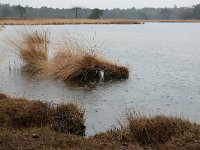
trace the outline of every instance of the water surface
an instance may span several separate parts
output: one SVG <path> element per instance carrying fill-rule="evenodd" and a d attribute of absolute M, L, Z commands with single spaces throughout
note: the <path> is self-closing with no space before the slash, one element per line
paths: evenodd
<path fill-rule="evenodd" d="M 75 102 L 82 105 L 86 110 L 86 116 L 87 134 L 89 135 L 100 131 L 104 131 L 117 125 L 117 121 L 121 116 L 125 108 L 133 108 L 137 111 L 143 114 L 165 114 L 184 117 L 196 122 L 200 122 L 200 47 L 199 43 L 200 31 L 200 25 L 197 23 L 147 23 L 143 25 L 60 25 L 44 26 L 41 28 L 47 28 L 51 33 L 52 46 L 55 44 L 60 34 L 68 32 L 74 34 L 79 34 L 83 41 L 87 40 L 92 43 L 96 42 L 102 50 L 99 52 L 109 59 L 123 64 L 128 66 L 130 70 L 130 76 L 128 80 L 120 82 L 108 83 L 102 83 L 97 86 L 95 84 L 88 87 L 79 87 L 68 85 L 60 81 L 54 81 L 50 79 L 46 80 L 40 80 L 28 77 L 21 74 L 19 70 L 21 63 L 14 52 L 13 54 L 13 48 L 6 42 L 8 38 L 19 37 L 16 33 L 16 29 L 23 28 L 22 26 L 7 26 L 0 33 L 0 58 L 1 62 L 0 67 L 0 92 L 4 92 L 13 96 L 24 96 L 31 99 L 37 99 L 51 101 L 55 103 L 69 102 Z M 52 53 L 56 49 L 51 46 Z"/>

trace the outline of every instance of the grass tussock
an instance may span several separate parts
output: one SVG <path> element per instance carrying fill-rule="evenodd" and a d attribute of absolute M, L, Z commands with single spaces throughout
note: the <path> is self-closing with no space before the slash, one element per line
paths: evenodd
<path fill-rule="evenodd" d="M 61 104 L 57 106 L 53 106 L 46 102 L 38 101 L 28 101 L 27 99 L 23 98 L 12 98 L 7 96 L 3 94 L 0 94 L 1 95 L 0 102 L 0 127 L 12 128 L 17 129 L 32 127 L 38 127 L 49 126 L 56 131 L 69 133 L 83 135 L 85 130 L 84 121 L 85 121 L 84 116 L 84 112 L 81 108 L 76 105 L 70 103 L 68 104 Z"/>
<path fill-rule="evenodd" d="M 168 141 L 173 137 L 171 136 L 176 136 L 181 134 L 192 126 L 192 124 L 188 121 L 183 120 L 179 118 L 173 117 L 158 116 L 152 117 L 147 117 L 136 115 L 138 114 L 130 113 L 132 114 L 128 114 L 127 117 L 128 124 L 127 126 L 130 131 L 132 135 L 140 144 L 145 145 L 161 143 L 164 143 Z"/>
<path fill-rule="evenodd" d="M 52 69 L 53 77 L 56 79 L 61 79 L 67 81 L 97 81 L 101 79 L 105 80 L 118 79 L 124 79 L 128 78 L 129 72 L 127 68 L 125 67 L 114 64 L 103 58 L 94 54 L 76 50 L 76 52 L 72 52 L 71 50 L 63 50 L 58 52 L 58 54 L 54 57 L 53 62 Z"/>
<path fill-rule="evenodd" d="M 78 41 L 73 40 L 69 37 L 65 39 L 60 48 L 52 60 L 48 60 L 48 35 L 47 31 L 41 31 L 35 30 L 37 31 L 31 31 L 26 33 L 22 35 L 22 40 L 19 42 L 13 42 L 18 51 L 18 54 L 25 64 L 22 71 L 32 74 L 42 73 L 46 72 L 50 75 L 55 79 L 67 81 L 94 81 L 105 80 L 124 79 L 128 78 L 129 72 L 127 68 L 123 66 L 112 63 L 104 58 L 96 54 L 94 50 L 90 50 L 90 48 L 85 48 L 84 46 L 80 46 Z"/>
<path fill-rule="evenodd" d="M 13 46 L 17 49 L 17 53 L 21 59 L 25 64 L 23 70 L 31 74 L 35 74 L 41 71 L 45 71 L 48 67 L 48 42 L 49 44 L 48 35 L 48 31 L 42 30 L 35 30 L 27 29 L 24 34 L 22 31 L 20 38 L 11 42 Z"/>
<path fill-rule="evenodd" d="M 121 123 L 122 128 L 121 135 L 128 141 L 132 141 L 138 143 L 139 143 L 140 146 L 153 149 L 161 149 L 166 150 L 177 149 L 199 149 L 200 147 L 200 125 L 193 123 L 190 122 L 190 121 L 175 117 L 171 117 L 160 115 L 155 116 L 151 117 L 147 117 L 139 115 L 136 113 L 129 110 L 127 114 L 126 115 L 125 123 Z"/>
<path fill-rule="evenodd" d="M 53 114 L 51 120 L 51 125 L 54 130 L 58 132 L 67 132 L 72 133 L 78 135 L 84 135 L 85 128 L 84 123 L 85 122 L 84 115 L 84 111 L 76 105 L 72 104 L 67 104 L 69 105 L 59 105 L 55 108 L 53 110 Z"/>

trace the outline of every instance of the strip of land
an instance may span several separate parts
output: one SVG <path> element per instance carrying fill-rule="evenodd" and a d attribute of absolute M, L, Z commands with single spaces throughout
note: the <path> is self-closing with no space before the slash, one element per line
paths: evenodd
<path fill-rule="evenodd" d="M 200 23 L 200 20 L 137 20 L 139 21 L 148 22 L 152 22 L 165 23 Z"/>
<path fill-rule="evenodd" d="M 142 24 L 143 22 L 144 21 L 130 20 L 122 20 L 104 19 L 17 19 L 11 18 L 13 19 L 0 19 L 0 25 L 56 25 L 73 24 Z"/>
<path fill-rule="evenodd" d="M 137 20 L 119 19 L 26 19 L 8 18 L 3 18 L 1 19 L 0 20 L 0 25 L 56 25 L 73 24 L 143 24 L 146 22 L 153 22 L 170 23 L 200 23 L 200 20 Z"/>

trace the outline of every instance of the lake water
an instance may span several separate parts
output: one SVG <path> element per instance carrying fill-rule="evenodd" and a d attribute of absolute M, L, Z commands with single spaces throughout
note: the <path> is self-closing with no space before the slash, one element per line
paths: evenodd
<path fill-rule="evenodd" d="M 100 53 L 109 59 L 120 63 L 127 66 L 130 70 L 130 76 L 128 80 L 111 83 L 102 83 L 99 85 L 95 85 L 88 87 L 78 87 L 64 84 L 62 81 L 42 80 L 30 78 L 21 74 L 19 69 L 21 64 L 15 53 L 14 54 L 13 49 L 6 41 L 10 38 L 17 38 L 18 36 L 15 31 L 23 26 L 6 26 L 0 33 L 0 87 L 0 91 L 15 96 L 23 96 L 30 99 L 37 99 L 51 101 L 55 103 L 69 102 L 75 102 L 82 105 L 86 110 L 86 121 L 87 129 L 86 134 L 91 135 L 100 131 L 105 131 L 118 125 L 117 120 L 121 118 L 122 114 L 126 108 L 133 108 L 142 114 L 150 115 L 157 114 L 164 114 L 184 117 L 196 122 L 200 122 L 200 30 L 200 24 L 196 23 L 147 23 L 143 25 L 63 25 L 41 26 L 51 32 L 52 45 L 55 45 L 58 36 L 65 33 L 78 34 L 83 40 L 87 40 L 93 43 L 97 43 L 101 49 Z M 52 46 L 51 51 L 55 50 Z"/>

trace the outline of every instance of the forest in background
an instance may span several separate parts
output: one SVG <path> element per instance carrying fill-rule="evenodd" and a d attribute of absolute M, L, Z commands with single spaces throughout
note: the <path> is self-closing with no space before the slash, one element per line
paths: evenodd
<path fill-rule="evenodd" d="M 126 9 L 121 9 L 117 8 L 113 9 L 103 9 L 101 10 L 97 8 L 93 9 L 77 7 L 72 8 L 68 9 L 49 8 L 47 7 L 36 8 L 30 7 L 29 6 L 23 7 L 19 5 L 15 5 L 3 4 L 0 3 L 0 18 L 24 18 L 28 19 L 37 18 L 62 18 L 71 19 L 75 18 L 79 19 L 88 18 L 96 19 L 100 18 L 105 19 L 125 19 L 146 20 L 183 20 L 200 19 L 200 4 L 188 7 L 179 7 L 175 6 L 172 8 L 144 8 L 138 9 L 134 7 Z"/>

